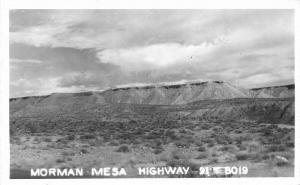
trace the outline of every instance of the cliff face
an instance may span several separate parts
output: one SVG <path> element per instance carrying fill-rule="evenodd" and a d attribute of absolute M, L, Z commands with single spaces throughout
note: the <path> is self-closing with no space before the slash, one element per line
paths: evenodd
<path fill-rule="evenodd" d="M 51 107 L 52 106 L 70 104 L 92 103 L 101 104 L 121 103 L 136 104 L 168 105 L 176 105 L 189 103 L 202 100 L 226 99 L 243 98 L 285 98 L 294 97 L 294 85 L 281 86 L 250 89 L 246 89 L 229 84 L 229 83 L 217 81 L 212 82 L 190 83 L 183 84 L 154 86 L 134 87 L 119 88 L 111 89 L 101 92 L 66 93 L 55 93 L 47 96 L 15 98 L 10 99 L 11 111 L 15 113 L 15 110 L 21 109 L 29 105 L 35 105 L 37 104 Z"/>
<path fill-rule="evenodd" d="M 294 84 L 290 84 L 292 85 L 278 86 L 269 87 L 259 88 L 251 89 L 251 90 L 255 97 L 268 98 L 283 98 L 294 97 L 295 93 L 294 88 L 295 90 Z"/>
<path fill-rule="evenodd" d="M 103 95 L 104 99 L 108 102 L 116 103 L 151 104 L 158 104 L 165 105 L 180 104 L 184 104 L 192 102 L 201 100 L 216 99 L 221 99 L 244 98 L 251 97 L 250 91 L 242 88 L 237 87 L 225 82 L 213 81 L 215 82 L 191 83 L 174 85 L 162 86 L 151 86 L 132 88 L 122 88 L 109 90 L 104 92 Z"/>
<path fill-rule="evenodd" d="M 81 128 L 82 124 L 93 123 L 97 123 L 103 121 L 123 121 L 136 120 L 153 122 L 153 120 L 161 122 L 174 119 L 176 120 L 185 119 L 208 121 L 251 121 L 275 124 L 294 124 L 294 88 L 286 86 L 282 87 L 271 87 L 249 90 L 237 87 L 224 82 L 204 82 L 206 83 L 182 84 L 178 85 L 135 87 L 112 89 L 102 92 L 66 93 L 60 93 L 37 97 L 29 97 L 10 99 L 10 120 L 12 129 L 24 131 L 30 127 L 39 128 L 45 131 L 53 129 L 77 127 Z"/>
<path fill-rule="evenodd" d="M 98 104 L 87 102 L 50 106 L 38 103 L 11 113 L 10 116 L 10 129 L 16 133 L 24 133 L 33 128 L 37 132 L 45 132 L 72 131 L 85 131 L 98 125 L 101 130 L 101 124 L 106 122 L 111 123 L 129 122 L 134 119 L 136 123 L 162 124 L 169 121 L 190 120 L 204 122 L 250 122 L 274 124 L 283 124 L 294 125 L 294 98 L 270 98 L 266 99 L 246 98 L 241 99 L 217 100 L 204 100 L 182 105 L 160 105 L 138 104 Z"/>
<path fill-rule="evenodd" d="M 203 120 L 212 121 L 214 120 L 219 121 L 250 121 L 270 123 L 277 124 L 294 124 L 294 117 L 295 107 L 293 98 L 248 98 L 246 99 L 241 99 L 219 100 L 213 100 L 194 102 L 188 105 L 188 107 L 192 107 L 186 111 L 174 113 L 178 116 Z"/>

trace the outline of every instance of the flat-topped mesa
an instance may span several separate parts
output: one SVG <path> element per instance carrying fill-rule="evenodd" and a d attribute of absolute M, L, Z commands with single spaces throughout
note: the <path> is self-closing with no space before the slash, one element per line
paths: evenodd
<path fill-rule="evenodd" d="M 211 83 L 215 83 L 219 84 L 226 83 L 223 81 L 209 81 L 199 82 L 191 81 L 193 82 L 188 82 L 182 83 L 184 82 L 174 83 L 162 83 L 147 85 L 133 86 L 119 87 L 115 88 L 111 88 L 110 90 L 115 91 L 121 90 L 138 89 L 144 89 L 161 88 L 171 89 L 172 88 L 176 89 L 177 88 L 188 86 L 188 85 L 193 86 L 197 86 L 206 84 Z"/>
<path fill-rule="evenodd" d="M 252 92 L 255 97 L 266 98 L 273 98 L 271 97 L 280 98 L 285 98 L 294 97 L 295 93 L 295 85 L 293 84 L 288 84 L 290 85 L 277 86 L 265 87 L 259 88 L 255 88 L 251 89 Z"/>
<path fill-rule="evenodd" d="M 117 103 L 149 104 L 163 104 L 167 105 L 172 104 L 183 104 L 195 101 L 211 99 L 219 99 L 242 98 L 251 98 L 251 93 L 246 89 L 237 87 L 230 84 L 226 82 L 220 81 L 212 81 L 198 82 L 192 81 L 194 82 L 178 83 L 168 83 L 151 85 L 115 88 L 107 90 L 101 93 L 105 97 L 108 102 Z"/>
<path fill-rule="evenodd" d="M 289 112 L 293 112 L 292 99 L 287 97 L 294 97 L 294 90 L 291 88 L 281 87 L 263 88 L 251 90 L 238 87 L 226 82 L 216 81 L 209 82 L 196 82 L 176 84 L 159 84 L 154 86 L 132 87 L 124 87 L 117 89 L 110 89 L 103 91 L 84 92 L 74 93 L 55 93 L 45 96 L 37 96 L 17 98 L 10 99 L 10 112 L 16 120 L 17 118 L 35 115 L 56 115 L 63 111 L 69 112 L 75 115 L 80 109 L 83 112 L 89 111 L 89 114 L 104 115 L 119 114 L 120 109 L 105 109 L 105 107 L 123 106 L 127 107 L 142 106 L 148 106 L 165 105 L 170 106 L 174 105 L 178 106 L 182 105 L 183 107 L 188 106 L 194 107 L 199 105 L 203 106 L 207 105 L 208 110 L 211 108 L 210 103 L 214 102 L 215 108 L 221 111 L 202 115 L 212 115 L 217 116 L 227 112 L 226 116 L 231 117 L 232 114 L 239 109 L 245 109 L 244 111 L 253 110 L 243 106 L 250 104 L 254 106 L 259 102 L 263 102 L 259 109 L 255 108 L 254 110 L 270 110 L 261 107 L 277 104 L 284 110 L 281 105 L 281 99 L 276 98 L 283 98 L 284 104 L 291 107 Z M 242 106 L 228 113 L 228 107 L 235 106 Z M 204 113 L 201 109 L 196 115 Z M 223 102 L 221 105 L 217 102 Z M 132 111 L 129 109 L 125 111 Z M 127 115 L 127 113 L 122 114 Z M 239 116 L 240 114 L 235 115 Z"/>
<path fill-rule="evenodd" d="M 174 105 L 183 104 L 204 100 L 223 99 L 246 98 L 283 98 L 294 97 L 294 85 L 281 86 L 267 87 L 251 89 L 247 89 L 233 85 L 227 82 L 221 81 L 206 81 L 202 82 L 196 81 L 189 81 L 191 82 L 160 83 L 156 84 L 133 86 L 126 86 L 108 89 L 101 91 L 93 91 L 73 93 L 52 93 L 51 95 L 43 96 L 36 96 L 16 98 L 11 98 L 9 103 L 17 103 L 22 100 L 24 105 L 28 103 L 31 104 L 39 102 L 52 105 L 63 104 L 76 104 L 84 102 L 93 103 L 103 103 L 107 104 L 114 103 L 141 104 Z"/>
<path fill-rule="evenodd" d="M 268 89 L 285 88 L 289 90 L 294 90 L 295 88 L 295 84 L 289 84 L 289 85 L 275 86 L 266 87 L 254 88 L 250 89 L 255 91 L 257 90 Z"/>

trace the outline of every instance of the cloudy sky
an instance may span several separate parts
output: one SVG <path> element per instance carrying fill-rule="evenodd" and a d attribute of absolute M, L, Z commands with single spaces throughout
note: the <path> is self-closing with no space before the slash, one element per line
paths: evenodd
<path fill-rule="evenodd" d="M 10 15 L 10 97 L 16 97 L 49 94 L 55 92 L 72 92 L 94 90 L 99 90 L 122 85 L 141 84 L 190 80 L 224 80 L 247 88 L 294 83 L 294 10 L 11 10 Z"/>

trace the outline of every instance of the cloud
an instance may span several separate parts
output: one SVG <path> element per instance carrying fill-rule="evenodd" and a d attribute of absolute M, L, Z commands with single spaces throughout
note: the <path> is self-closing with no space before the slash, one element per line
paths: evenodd
<path fill-rule="evenodd" d="M 37 65 L 28 65 L 24 63 L 17 62 L 12 62 L 15 67 L 15 69 L 11 71 L 13 78 L 25 78 L 54 77 L 58 77 L 71 72 L 86 72 L 93 71 L 99 73 L 108 73 L 113 70 L 118 69 L 118 67 L 111 64 L 106 64 L 99 62 L 96 56 L 97 52 L 95 49 L 81 49 L 61 47 L 52 48 L 50 47 L 38 47 L 29 45 L 19 44 L 10 44 L 10 55 L 11 61 L 42 61 Z"/>
<path fill-rule="evenodd" d="M 26 79 L 22 79 L 22 78 L 17 80 L 10 83 L 10 97 L 16 97 L 33 96 L 46 95 L 54 93 L 63 93 L 76 92 L 80 92 L 87 91 L 87 87 L 90 90 L 94 91 L 99 90 L 98 88 L 94 87 L 88 87 L 85 85 L 75 85 L 64 87 L 59 85 L 61 79 L 59 78 L 48 78 Z"/>
<path fill-rule="evenodd" d="M 95 73 L 83 72 L 72 72 L 67 74 L 66 74 L 60 78 L 58 82 L 60 87 L 64 87 L 79 86 L 94 87 L 92 86 L 98 87 L 104 84 L 103 83 L 102 79 L 104 78 L 100 78 L 100 75 L 96 75 Z"/>
<path fill-rule="evenodd" d="M 10 78 L 13 88 L 13 93 L 22 94 L 37 94 L 48 91 L 64 91 L 100 89 L 128 84 L 146 84 L 175 81 L 200 79 L 223 80 L 236 83 L 246 87 L 251 87 L 265 85 L 276 85 L 293 81 L 294 65 L 294 10 L 265 10 L 260 10 L 11 10 L 10 15 Z M 32 82 L 33 86 L 27 84 L 19 88 L 13 84 Z M 43 87 L 43 83 L 52 85 Z M 42 83 L 36 79 L 42 79 Z"/>
<path fill-rule="evenodd" d="M 104 51 L 98 53 L 98 57 L 100 62 L 107 63 L 111 63 L 117 65 L 122 66 L 123 69 L 131 71 L 134 70 L 157 69 L 158 68 L 169 66 L 180 63 L 186 63 L 193 62 L 197 61 L 197 57 L 207 54 L 214 46 L 205 42 L 198 45 L 184 45 L 176 43 L 171 43 L 157 44 L 146 46 L 129 48 L 115 49 L 104 50 Z"/>
<path fill-rule="evenodd" d="M 10 82 L 10 97 L 18 97 L 25 96 L 40 95 L 51 94 L 51 93 L 56 91 L 57 90 L 56 81 L 55 79 L 43 79 L 45 78 L 29 79 L 20 78 L 16 80 Z"/>
<path fill-rule="evenodd" d="M 9 60 L 11 61 L 9 62 L 14 63 L 18 63 L 16 64 L 20 63 L 33 64 L 40 64 L 43 62 L 41 60 L 29 59 L 19 59 L 13 58 Z"/>
<path fill-rule="evenodd" d="M 40 46 L 65 47 L 88 48 L 115 48 L 130 47 L 162 43 L 179 42 L 183 42 L 189 44 L 198 44 L 206 41 L 209 42 L 222 35 L 226 35 L 243 30 L 248 30 L 250 34 L 248 38 L 241 34 L 244 39 L 251 39 L 253 32 L 260 33 L 267 29 L 274 29 L 270 32 L 292 32 L 291 25 L 293 23 L 292 10 L 21 10 L 17 11 L 12 11 L 10 16 L 11 20 L 11 32 L 10 41 L 13 43 L 18 42 Z M 13 28 L 18 27 L 18 29 Z"/>

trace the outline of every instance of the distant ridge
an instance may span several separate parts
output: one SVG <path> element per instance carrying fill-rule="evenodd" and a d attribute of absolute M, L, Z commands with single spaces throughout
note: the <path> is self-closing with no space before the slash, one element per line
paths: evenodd
<path fill-rule="evenodd" d="M 120 90 L 137 89 L 149 89 L 159 87 L 163 87 L 168 89 L 169 88 L 178 88 L 184 86 L 190 85 L 191 86 L 203 85 L 209 83 L 209 81 L 204 81 L 206 82 L 194 82 L 178 83 L 171 84 L 169 83 L 165 84 L 163 83 L 159 83 L 155 85 L 151 84 L 153 85 L 136 86 L 132 86 L 122 87 L 111 88 L 111 90 L 115 91 Z M 221 84 L 225 82 L 221 81 L 211 81 L 212 83 L 216 83 Z"/>
<path fill-rule="evenodd" d="M 198 82 L 179 84 L 171 84 L 152 86 L 114 88 L 99 92 L 59 93 L 55 93 L 45 96 L 41 96 L 14 98 L 10 98 L 10 120 L 13 122 L 12 127 L 24 127 L 26 130 L 26 124 L 32 124 L 32 121 L 41 123 L 42 125 L 49 122 L 49 120 L 63 124 L 62 127 L 74 122 L 81 124 L 83 120 L 107 120 L 120 121 L 129 120 L 141 116 L 145 116 L 151 120 L 155 114 L 162 114 L 168 117 L 181 119 L 183 117 L 190 119 L 213 121 L 217 120 L 222 121 L 239 120 L 256 121 L 270 123 L 294 124 L 294 90 L 293 85 L 269 87 L 252 89 L 246 89 L 232 85 L 230 83 L 218 81 L 212 81 L 210 82 Z"/>
<path fill-rule="evenodd" d="M 23 101 L 22 104 L 42 102 L 48 102 L 49 104 L 58 103 L 68 103 L 86 101 L 93 103 L 117 103 L 140 104 L 176 105 L 189 103 L 204 100 L 226 99 L 243 98 L 285 98 L 294 97 L 294 84 L 279 86 L 265 87 L 249 89 L 242 88 L 223 81 L 211 81 L 199 82 L 191 81 L 193 82 L 159 84 L 155 85 L 135 86 L 113 88 L 102 91 L 93 91 L 74 93 L 54 93 L 44 96 L 34 96 L 15 98 L 10 98 L 10 102 L 18 102 Z"/>
<path fill-rule="evenodd" d="M 294 93 L 295 85 L 293 84 L 278 86 L 264 87 L 248 89 L 235 86 L 227 82 L 221 81 L 208 81 L 200 82 L 190 81 L 192 82 L 170 83 L 163 83 L 139 86 L 131 86 L 111 88 L 103 91 L 92 91 L 73 93 L 53 93 L 49 95 L 39 96 L 31 96 L 14 98 L 10 98 L 10 101 L 15 101 L 19 99 L 25 100 L 30 99 L 43 99 L 52 96 L 90 96 L 97 95 L 97 97 L 102 96 L 103 102 L 112 103 L 124 103 L 147 104 L 183 104 L 201 100 L 220 99 L 243 98 L 283 98 L 294 97 Z"/>
<path fill-rule="evenodd" d="M 290 90 L 291 89 L 295 89 L 295 84 L 288 84 L 288 85 L 274 86 L 263 87 L 257 88 L 253 88 L 250 90 L 257 90 L 264 89 L 279 88 L 286 88 Z"/>
<path fill-rule="evenodd" d="M 283 98 L 294 97 L 295 91 L 294 93 L 295 85 L 293 84 L 288 84 L 290 85 L 276 86 L 265 87 L 259 88 L 255 88 L 251 89 L 255 97 L 263 97 Z"/>

